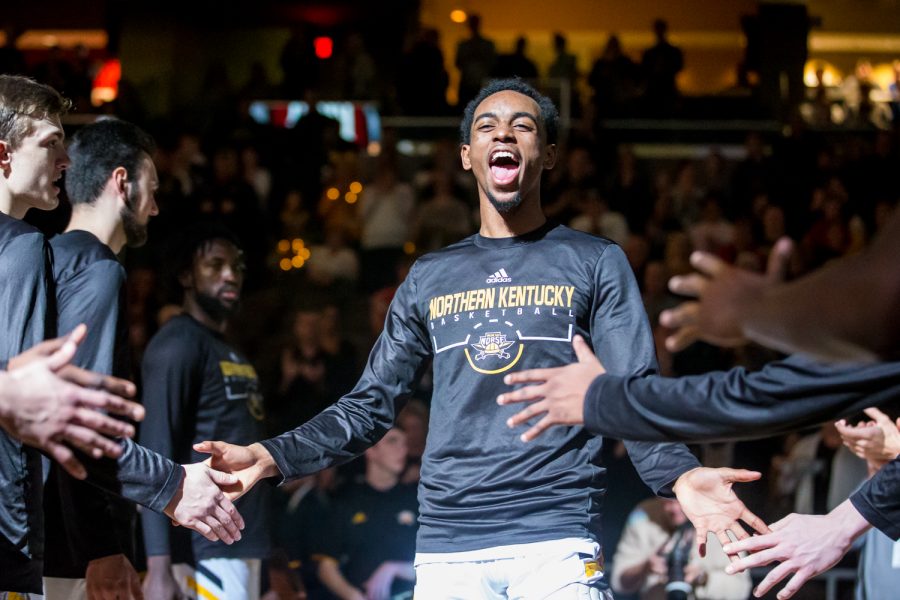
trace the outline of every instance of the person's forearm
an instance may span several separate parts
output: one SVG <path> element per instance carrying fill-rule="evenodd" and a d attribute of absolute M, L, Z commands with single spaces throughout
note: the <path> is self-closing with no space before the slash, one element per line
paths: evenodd
<path fill-rule="evenodd" d="M 767 364 L 761 371 L 749 372 L 741 368 L 678 378 L 601 375 L 592 382 L 585 396 L 583 414 L 586 429 L 594 434 L 633 440 L 698 442 L 757 437 L 782 433 L 828 421 L 895 400 L 900 393 L 900 363 L 881 363 L 864 366 L 842 366 L 822 364 L 800 356 Z"/>

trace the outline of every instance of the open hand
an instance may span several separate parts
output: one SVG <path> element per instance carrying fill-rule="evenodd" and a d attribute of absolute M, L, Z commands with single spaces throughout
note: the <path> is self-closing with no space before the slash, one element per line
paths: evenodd
<path fill-rule="evenodd" d="M 696 534 L 696 540 L 701 556 L 705 556 L 707 535 L 713 531 L 723 546 L 731 542 L 727 532 L 732 532 L 738 540 L 748 538 L 748 534 L 738 521 L 743 521 L 758 533 L 767 533 L 769 529 L 763 520 L 749 510 L 732 489 L 733 483 L 755 481 L 761 477 L 761 473 L 740 469 L 720 468 L 716 469 L 701 467 L 687 472 L 680 476 L 675 485 L 674 490 L 684 513 L 694 526 Z"/>
<path fill-rule="evenodd" d="M 554 425 L 574 425 L 583 424 L 584 398 L 588 388 L 596 377 L 606 372 L 603 366 L 580 335 L 574 335 L 573 346 L 578 362 L 561 367 L 525 370 L 507 375 L 504 379 L 504 383 L 511 385 L 522 383 L 533 384 L 500 395 L 497 399 L 498 404 L 503 405 L 520 402 L 533 402 L 518 413 L 508 419 L 507 424 L 510 428 L 521 425 L 538 415 L 545 415 L 521 436 L 522 441 L 527 442 L 532 440 Z"/>

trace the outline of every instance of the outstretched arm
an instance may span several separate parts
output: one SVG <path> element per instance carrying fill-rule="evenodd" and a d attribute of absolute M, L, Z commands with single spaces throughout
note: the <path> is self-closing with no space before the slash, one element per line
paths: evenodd
<path fill-rule="evenodd" d="M 85 326 L 80 326 L 67 336 L 44 342 L 9 361 L 10 373 L 0 373 L 0 426 L 14 437 L 46 452 L 63 466 L 74 478 L 85 479 L 87 472 L 72 450 L 72 446 L 94 457 L 107 456 L 115 459 L 123 453 L 120 444 L 109 438 L 134 436 L 134 427 L 99 411 L 105 411 L 140 421 L 144 415 L 143 407 L 120 396 L 134 396 L 134 386 L 130 382 L 89 372 L 68 364 L 86 333 Z"/>

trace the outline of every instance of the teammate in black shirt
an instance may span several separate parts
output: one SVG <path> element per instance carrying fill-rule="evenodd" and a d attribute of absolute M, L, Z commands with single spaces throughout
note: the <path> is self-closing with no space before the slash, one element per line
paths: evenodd
<path fill-rule="evenodd" d="M 555 165 L 557 115 L 553 103 L 519 80 L 503 80 L 490 84 L 467 108 L 461 129 L 463 167 L 474 172 L 480 193 L 481 233 L 418 260 L 397 292 L 364 373 L 355 389 L 309 422 L 283 435 L 246 448 L 217 442 L 197 447 L 213 454 L 213 465 L 237 473 L 248 488 L 264 477 L 295 478 L 357 455 L 386 433 L 429 360 L 433 360 L 434 388 L 429 434 L 421 469 L 416 596 L 428 598 L 596 598 L 608 593 L 599 559 L 599 525 L 606 474 L 600 460 L 601 439 L 576 426 L 560 431 L 540 445 L 523 445 L 505 426 L 513 411 L 499 407 L 494 400 L 503 389 L 503 372 L 571 361 L 571 338 L 577 333 L 587 336 L 612 371 L 645 375 L 656 371 L 653 341 L 634 278 L 622 251 L 611 242 L 547 223 L 540 206 L 541 172 Z M 742 532 L 737 517 L 765 528 L 734 495 L 723 472 L 701 468 L 685 447 L 673 444 L 628 443 L 629 453 L 644 481 L 658 494 L 676 494 L 699 529 Z"/>
<path fill-rule="evenodd" d="M 131 395 L 134 385 L 73 367 L 62 370 L 59 359 L 41 362 L 63 344 L 63 340 L 39 341 L 55 327 L 48 249 L 41 233 L 19 220 L 29 208 L 50 209 L 57 204 L 58 187 L 54 184 L 68 164 L 60 118 L 68 106 L 55 90 L 21 77 L 0 75 L 0 226 L 0 339 L 0 363 L 8 365 L 15 380 L 16 370 L 44 364 L 79 385 L 99 385 Z M 96 484 L 159 511 L 169 508 L 169 514 L 188 526 L 201 529 L 229 541 L 239 536 L 240 518 L 210 480 L 207 467 L 197 464 L 182 468 L 147 451 L 125 438 L 116 443 L 104 439 L 89 427 L 110 435 L 133 435 L 133 426 L 78 409 L 75 401 L 106 408 L 123 415 L 140 418 L 141 408 L 104 395 L 90 399 L 70 393 L 66 396 L 48 399 L 38 406 L 31 402 L 15 408 L 12 414 L 23 423 L 11 428 L 16 435 L 23 431 L 27 440 L 57 458 L 76 476 L 88 476 Z M 41 499 L 43 485 L 40 458 L 13 438 L 0 432 L 0 510 L 0 593 L 11 591 L 28 594 L 42 592 L 43 526 Z M 89 456 L 99 457 L 104 453 L 119 460 L 113 467 L 94 465 L 85 472 L 82 463 Z M 209 482 L 205 494 L 184 493 L 188 482 Z M 75 458 L 63 442 L 89 453 Z M 76 339 L 84 336 L 83 328 L 77 329 Z M 48 428 L 35 421 L 44 421 L 54 424 Z"/>
<path fill-rule="evenodd" d="M 74 362 L 96 372 L 131 378 L 128 356 L 124 269 L 115 256 L 126 245 L 133 247 L 145 243 L 148 219 L 157 213 L 154 195 L 158 182 L 152 159 L 153 143 L 149 136 L 130 123 L 109 119 L 80 128 L 68 149 L 72 161 L 65 182 L 73 213 L 65 232 L 51 239 L 58 328 L 65 331 L 84 321 L 93 334 L 80 346 Z M 72 478 L 54 465 L 50 470 L 45 490 L 45 594 L 48 599 L 82 597 L 86 594 L 126 597 L 140 590 L 140 580 L 133 566 L 136 513 L 134 503 Z"/>
<path fill-rule="evenodd" d="M 142 363 L 143 403 L 148 413 L 140 434 L 142 444 L 179 462 L 195 462 L 203 458 L 191 445 L 208 438 L 223 438 L 244 445 L 263 436 L 263 401 L 255 368 L 223 338 L 229 319 L 238 307 L 244 272 L 243 254 L 229 233 L 215 229 L 202 229 L 193 233 L 175 258 L 177 278 L 184 290 L 183 313 L 167 322 L 148 343 Z M 214 543 L 193 532 L 172 525 L 166 516 L 146 512 L 141 516 L 149 570 L 144 585 L 145 597 L 163 600 L 177 595 L 178 586 L 185 595 L 194 591 L 203 596 L 252 600 L 259 597 L 261 560 L 269 554 L 269 529 L 267 489 L 263 486 L 248 493 L 236 503 L 242 514 L 253 515 L 240 541 L 230 546 Z"/>

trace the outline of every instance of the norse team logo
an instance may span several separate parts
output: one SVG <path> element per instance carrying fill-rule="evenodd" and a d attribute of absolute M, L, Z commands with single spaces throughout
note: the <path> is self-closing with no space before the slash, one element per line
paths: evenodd
<path fill-rule="evenodd" d="M 510 354 L 505 351 L 515 344 L 513 341 L 507 341 L 506 335 L 500 332 L 490 332 L 480 336 L 479 343 L 471 344 L 478 352 L 474 357 L 476 361 L 480 361 L 489 356 L 495 356 L 503 360 L 510 359 Z"/>

